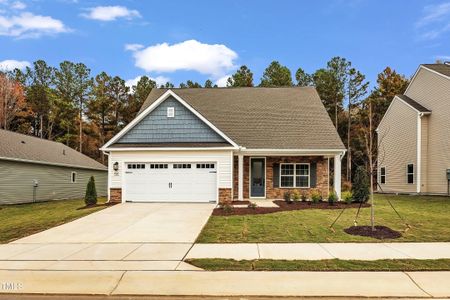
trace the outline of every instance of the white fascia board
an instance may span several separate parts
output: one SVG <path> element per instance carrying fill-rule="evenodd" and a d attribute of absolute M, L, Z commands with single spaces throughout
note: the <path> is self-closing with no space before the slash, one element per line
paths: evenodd
<path fill-rule="evenodd" d="M 81 169 L 96 170 L 103 171 L 107 172 L 107 168 L 105 165 L 105 169 L 101 168 L 82 166 L 69 164 L 57 163 L 48 162 L 32 160 L 16 158 L 4 157 L 0 157 L 0 160 L 4 160 L 18 162 L 28 163 L 44 165 L 48 165 L 55 166 L 72 168 Z"/>
<path fill-rule="evenodd" d="M 105 150 L 111 152 L 118 151 L 195 151 L 216 150 L 234 150 L 237 148 L 233 147 L 122 147 L 118 148 L 110 148 Z"/>
<path fill-rule="evenodd" d="M 343 156 L 347 150 L 343 149 L 253 149 L 241 148 L 240 151 L 235 152 L 250 155 L 290 155 L 305 156 L 309 155 L 330 156 L 339 155 Z"/>
<path fill-rule="evenodd" d="M 206 124 L 218 134 L 237 149 L 239 146 L 221 131 L 204 117 L 194 109 L 185 101 L 171 90 L 169 89 L 134 119 L 117 134 L 109 141 L 105 145 L 100 148 L 100 150 L 105 151 L 105 150 L 110 151 L 113 149 L 107 148 L 118 140 L 152 111 L 157 107 L 164 101 L 171 96 L 173 97 L 183 105 Z"/>

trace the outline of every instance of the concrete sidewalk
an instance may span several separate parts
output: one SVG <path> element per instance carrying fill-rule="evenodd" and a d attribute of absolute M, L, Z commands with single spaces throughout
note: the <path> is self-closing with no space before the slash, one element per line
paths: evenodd
<path fill-rule="evenodd" d="M 285 243 L 267 244 L 263 243 L 229 244 L 195 244 L 188 253 L 186 259 L 197 258 L 223 258 L 239 260 L 268 259 L 299 260 L 319 260 L 326 259 L 359 260 L 398 259 L 433 259 L 450 258 L 450 243 L 441 242 L 443 243 Z"/>
<path fill-rule="evenodd" d="M 272 272 L 230 272 L 162 271 L 158 272 L 152 271 L 98 271 L 94 272 L 86 271 L 0 271 L 0 293 L 41 294 L 128 295 L 170 295 L 251 296 L 303 296 L 378 297 L 425 297 L 450 297 L 450 272 Z"/>

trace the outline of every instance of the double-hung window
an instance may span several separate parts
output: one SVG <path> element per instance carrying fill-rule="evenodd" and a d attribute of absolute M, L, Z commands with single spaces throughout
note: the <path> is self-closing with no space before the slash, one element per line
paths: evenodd
<path fill-rule="evenodd" d="M 280 187 L 285 188 L 295 188 L 293 187 L 302 188 L 310 188 L 310 165 L 306 163 L 302 163 L 294 164 L 285 163 L 280 165 Z"/>
<path fill-rule="evenodd" d="M 381 184 L 385 184 L 386 182 L 386 169 L 385 167 L 381 167 L 380 170 L 380 182 Z"/>
<path fill-rule="evenodd" d="M 410 184 L 414 184 L 414 164 L 408 164 L 407 167 L 407 183 Z"/>

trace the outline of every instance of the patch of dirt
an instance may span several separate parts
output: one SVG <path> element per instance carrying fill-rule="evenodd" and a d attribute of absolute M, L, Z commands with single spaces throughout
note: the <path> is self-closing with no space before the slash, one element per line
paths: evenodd
<path fill-rule="evenodd" d="M 354 226 L 344 229 L 344 231 L 348 234 L 360 236 L 363 236 L 375 238 L 380 240 L 385 239 L 396 239 L 401 237 L 402 235 L 401 233 L 390 228 L 385 226 L 375 226 L 375 231 L 372 231 L 372 230 L 371 226 Z"/>
<path fill-rule="evenodd" d="M 220 207 L 214 209 L 212 215 L 215 216 L 247 215 L 266 214 L 285 211 L 301 210 L 308 209 L 336 209 L 351 208 L 355 208 L 359 207 L 360 203 L 345 204 L 347 203 L 336 203 L 330 206 L 328 202 L 310 203 L 312 202 L 293 202 L 289 204 L 282 200 L 276 200 L 272 201 L 279 207 L 274 207 L 238 208 L 232 208 L 230 212 Z M 361 206 L 363 208 L 371 206 L 366 203 Z M 244 201 L 235 201 L 240 203 Z M 257 200 L 255 203 L 257 204 Z"/>

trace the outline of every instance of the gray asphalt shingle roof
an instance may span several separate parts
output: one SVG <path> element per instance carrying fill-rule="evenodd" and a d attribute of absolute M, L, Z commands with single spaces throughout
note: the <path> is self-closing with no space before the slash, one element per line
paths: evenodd
<path fill-rule="evenodd" d="M 67 166 L 79 168 L 95 169 L 102 170 L 107 170 L 106 166 L 75 150 L 61 143 L 38 138 L 33 136 L 26 135 L 0 129 L 0 159 L 17 160 L 24 160 L 36 163 Z"/>
<path fill-rule="evenodd" d="M 427 113 L 431 112 L 432 111 L 428 109 L 423 106 L 414 100 L 409 97 L 405 95 L 395 95 L 398 97 L 418 111 L 420 112 Z"/>
<path fill-rule="evenodd" d="M 423 66 L 432 70 L 439 73 L 444 75 L 450 77 L 450 65 L 448 64 L 422 64 Z"/>
<path fill-rule="evenodd" d="M 185 101 L 204 117 L 239 145 L 251 149 L 345 149 L 343 144 L 331 120 L 322 103 L 316 90 L 312 87 L 260 88 L 255 87 L 251 88 L 202 88 L 170 89 Z M 140 113 L 160 97 L 168 89 L 153 89 L 141 108 Z"/>

